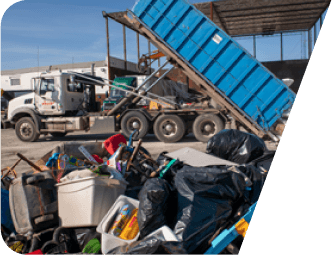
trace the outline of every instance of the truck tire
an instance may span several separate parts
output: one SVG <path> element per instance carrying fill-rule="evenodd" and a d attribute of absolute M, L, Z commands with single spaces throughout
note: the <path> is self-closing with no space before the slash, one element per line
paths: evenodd
<path fill-rule="evenodd" d="M 37 131 L 35 124 L 32 119 L 33 118 L 27 117 L 23 117 L 16 123 L 15 128 L 16 134 L 19 139 L 24 142 L 32 142 L 36 141 L 39 137 L 40 135 Z"/>
<path fill-rule="evenodd" d="M 52 132 L 54 133 L 50 133 L 53 137 L 60 138 L 66 136 L 67 132 L 62 133 L 64 132 Z"/>
<path fill-rule="evenodd" d="M 166 143 L 174 143 L 180 140 L 184 137 L 185 133 L 185 124 L 182 118 L 176 115 L 160 115 L 156 120 L 154 124 L 154 133 L 158 139 L 159 140 Z"/>
<path fill-rule="evenodd" d="M 121 130 L 124 136 L 128 138 L 129 138 L 132 133 L 135 129 L 138 129 L 138 133 L 135 134 L 133 138 L 135 140 L 141 139 L 141 138 L 145 137 L 148 132 L 149 128 L 149 123 L 147 119 L 141 112 L 135 111 L 130 111 L 122 118 L 121 123 Z"/>
<path fill-rule="evenodd" d="M 195 120 L 193 124 L 193 132 L 196 139 L 201 142 L 208 142 L 208 140 L 220 131 L 224 129 L 225 125 L 221 118 L 218 116 L 214 114 L 204 114 L 199 116 L 195 119 Z"/>

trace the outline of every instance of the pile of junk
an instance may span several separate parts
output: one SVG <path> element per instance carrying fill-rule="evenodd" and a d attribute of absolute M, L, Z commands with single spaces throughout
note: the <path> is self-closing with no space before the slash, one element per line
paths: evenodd
<path fill-rule="evenodd" d="M 150 154 L 142 145 L 142 140 L 133 143 L 135 131 L 128 140 L 121 134 L 117 134 L 102 142 L 72 142 L 62 143 L 36 162 L 31 161 L 21 154 L 17 153 L 18 159 L 13 166 L 3 169 L 1 183 L 1 232 L 7 246 L 14 251 L 25 254 L 59 254 L 68 253 L 83 254 L 87 253 L 102 254 L 191 254 L 237 254 L 239 250 L 274 156 L 274 151 L 269 151 L 263 140 L 254 135 L 235 130 L 222 130 L 208 141 L 206 153 L 190 148 L 184 148 L 170 153 L 165 151 L 153 159 Z M 22 160 L 28 162 L 31 168 L 19 177 L 15 171 L 15 166 Z"/>

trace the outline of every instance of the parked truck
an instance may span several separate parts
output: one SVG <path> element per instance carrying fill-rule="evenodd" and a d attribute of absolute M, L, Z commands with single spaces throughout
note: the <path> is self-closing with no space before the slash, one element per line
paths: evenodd
<path fill-rule="evenodd" d="M 151 74 L 138 86 L 120 85 L 129 88 L 130 92 L 120 99 L 106 114 L 98 111 L 95 100 L 94 85 L 107 86 L 128 92 L 125 88 L 112 85 L 113 81 L 87 75 L 71 73 L 46 74 L 33 80 L 35 92 L 10 101 L 8 111 L 8 121 L 15 125 L 17 136 L 24 141 L 34 141 L 42 134 L 51 134 L 55 136 L 63 136 L 67 133 L 82 130 L 92 133 L 111 133 L 120 131 L 127 137 L 135 130 L 139 131 L 134 138 L 141 138 L 150 132 L 155 134 L 161 142 L 177 142 L 186 134 L 192 132 L 199 141 L 205 142 L 215 134 L 225 128 L 233 128 L 251 132 L 261 137 L 279 141 L 289 113 L 296 96 L 282 81 L 277 78 L 229 36 L 193 6 L 183 0 L 162 1 L 158 0 L 139 0 L 131 11 L 118 13 L 114 15 L 103 12 L 103 17 L 107 16 L 143 35 L 149 40 L 167 57 L 167 61 Z M 179 68 L 199 86 L 203 97 L 196 97 L 191 103 L 181 102 L 151 93 L 151 89 L 173 69 L 171 67 L 158 78 L 154 78 L 168 63 Z M 155 103 L 154 107 L 142 108 L 138 104 L 143 99 L 149 100 Z"/>
<path fill-rule="evenodd" d="M 158 78 L 153 74 L 142 82 L 137 82 L 141 85 L 138 87 L 128 83 L 120 83 L 123 79 L 112 85 L 100 78 L 86 74 L 72 73 L 63 73 L 59 71 L 48 73 L 43 73 L 38 77 L 31 79 L 35 91 L 9 101 L 8 113 L 5 122 L 15 125 L 16 136 L 21 140 L 28 142 L 36 141 L 41 134 L 50 134 L 55 137 L 64 137 L 67 133 L 83 130 L 92 134 L 101 134 L 117 132 L 121 130 L 128 138 L 132 132 L 137 129 L 138 133 L 136 139 L 144 137 L 150 131 L 155 133 L 160 141 L 175 142 L 181 139 L 190 130 L 189 125 L 183 121 L 194 121 L 196 116 L 203 112 L 217 115 L 218 111 L 208 104 L 208 98 L 195 96 L 194 102 L 188 104 L 181 101 L 181 105 L 175 99 L 171 99 L 149 92 L 141 91 L 140 88 L 144 87 L 148 90 L 156 84 L 160 84 L 167 73 Z M 101 111 L 95 99 L 95 86 L 110 86 L 115 91 L 120 91 L 124 92 L 122 99 L 135 98 L 119 108 L 117 103 L 107 114 Z M 155 104 L 149 103 L 148 107 L 144 108 L 138 103 L 144 99 Z M 141 95 L 145 92 L 147 96 Z M 114 111 L 114 107 L 119 110 Z M 222 129 L 221 125 L 218 130 Z"/>

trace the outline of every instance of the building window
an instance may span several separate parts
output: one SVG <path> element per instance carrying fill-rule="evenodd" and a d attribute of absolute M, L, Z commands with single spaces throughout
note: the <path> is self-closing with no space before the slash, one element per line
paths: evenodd
<path fill-rule="evenodd" d="M 20 85 L 20 79 L 10 79 L 10 85 L 13 86 Z"/>

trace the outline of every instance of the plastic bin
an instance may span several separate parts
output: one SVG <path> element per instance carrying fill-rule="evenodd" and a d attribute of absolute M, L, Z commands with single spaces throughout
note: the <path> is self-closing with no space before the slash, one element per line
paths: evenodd
<path fill-rule="evenodd" d="M 14 179 L 9 189 L 9 199 L 10 211 L 16 232 L 20 234 L 32 234 L 51 227 L 58 224 L 58 208 L 56 187 L 55 186 L 56 182 L 49 171 L 46 171 L 41 173 L 23 173 L 22 177 Z"/>
<path fill-rule="evenodd" d="M 139 232 L 134 239 L 130 240 L 124 240 L 115 236 L 115 235 L 108 233 L 109 230 L 116 219 L 120 211 L 123 206 L 128 204 L 130 210 L 132 210 L 139 207 L 139 201 L 125 196 L 121 195 L 117 200 L 112 207 L 105 216 L 97 227 L 96 231 L 102 234 L 101 241 L 101 250 L 104 255 L 116 247 L 128 245 L 139 238 Z"/>
<path fill-rule="evenodd" d="M 144 239 L 146 239 L 153 236 L 159 240 L 166 241 L 176 241 L 180 242 L 180 241 L 171 229 L 167 226 L 163 226 L 150 234 Z"/>
<path fill-rule="evenodd" d="M 65 227 L 88 227 L 97 226 L 119 196 L 125 192 L 127 184 L 126 182 L 121 181 L 104 176 L 98 176 L 96 177 L 89 177 L 61 183 L 57 184 L 58 192 L 58 198 L 59 216 L 60 226 Z"/>

